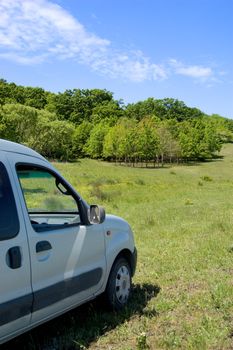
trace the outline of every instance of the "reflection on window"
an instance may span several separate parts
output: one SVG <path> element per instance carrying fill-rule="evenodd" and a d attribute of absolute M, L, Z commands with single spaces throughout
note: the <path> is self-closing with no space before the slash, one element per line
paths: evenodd
<path fill-rule="evenodd" d="M 78 211 L 77 203 L 67 187 L 61 182 L 61 180 L 48 171 L 43 168 L 27 165 L 17 165 L 17 172 L 21 185 L 32 224 L 36 231 L 41 231 L 59 228 L 62 226 L 64 227 L 68 225 L 80 223 L 80 219 Z"/>
<path fill-rule="evenodd" d="M 11 186 L 6 169 L 2 163 L 0 163 L 0 219 L 0 241 L 10 239 L 14 237 L 18 234 L 19 230 L 19 223 L 16 206 L 14 197 Z"/>

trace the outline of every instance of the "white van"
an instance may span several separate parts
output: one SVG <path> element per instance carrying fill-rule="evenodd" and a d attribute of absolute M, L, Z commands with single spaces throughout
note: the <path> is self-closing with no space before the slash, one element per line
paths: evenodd
<path fill-rule="evenodd" d="M 104 293 L 109 304 L 115 310 L 121 309 L 127 302 L 130 294 L 132 277 L 135 271 L 137 256 L 133 235 L 129 224 L 121 218 L 111 215 L 105 215 L 104 209 L 96 205 L 89 206 L 74 189 L 58 172 L 49 162 L 36 152 L 24 146 L 4 140 L 0 140 L 0 272 L 1 276 L 0 289 L 0 344 L 36 326 Z"/>

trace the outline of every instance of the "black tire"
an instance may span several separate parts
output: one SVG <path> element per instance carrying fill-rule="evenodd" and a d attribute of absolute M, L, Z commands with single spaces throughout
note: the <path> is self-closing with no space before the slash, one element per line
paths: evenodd
<path fill-rule="evenodd" d="M 131 292 L 132 282 L 132 274 L 131 269 L 126 259 L 120 256 L 114 263 L 111 270 L 106 288 L 105 293 L 106 300 L 109 307 L 114 310 L 117 311 L 121 310 L 127 303 Z"/>

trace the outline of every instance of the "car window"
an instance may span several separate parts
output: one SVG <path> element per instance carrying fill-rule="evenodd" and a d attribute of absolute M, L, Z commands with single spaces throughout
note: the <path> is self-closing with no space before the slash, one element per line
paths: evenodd
<path fill-rule="evenodd" d="M 23 192 L 31 223 L 34 229 L 39 232 L 42 231 L 62 228 L 80 223 L 80 219 L 77 202 L 73 195 L 70 191 L 68 187 L 64 184 L 62 180 L 47 169 L 41 167 L 30 165 L 20 164 L 16 166 L 17 173 L 21 186 Z"/>
<path fill-rule="evenodd" d="M 14 237 L 18 234 L 19 230 L 19 223 L 17 211 L 14 197 L 9 178 L 6 170 L 4 165 L 0 161 L 0 218 L 1 216 L 0 225 L 0 241 L 10 239 Z"/>

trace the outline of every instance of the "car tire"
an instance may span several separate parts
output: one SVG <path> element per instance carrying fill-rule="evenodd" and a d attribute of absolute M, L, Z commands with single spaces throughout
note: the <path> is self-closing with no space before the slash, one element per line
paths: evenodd
<path fill-rule="evenodd" d="M 112 309 L 116 311 L 120 310 L 127 304 L 129 297 L 131 293 L 132 281 L 132 273 L 129 264 L 125 258 L 121 257 L 114 262 L 111 270 L 105 292 L 105 295 L 108 306 Z"/>

